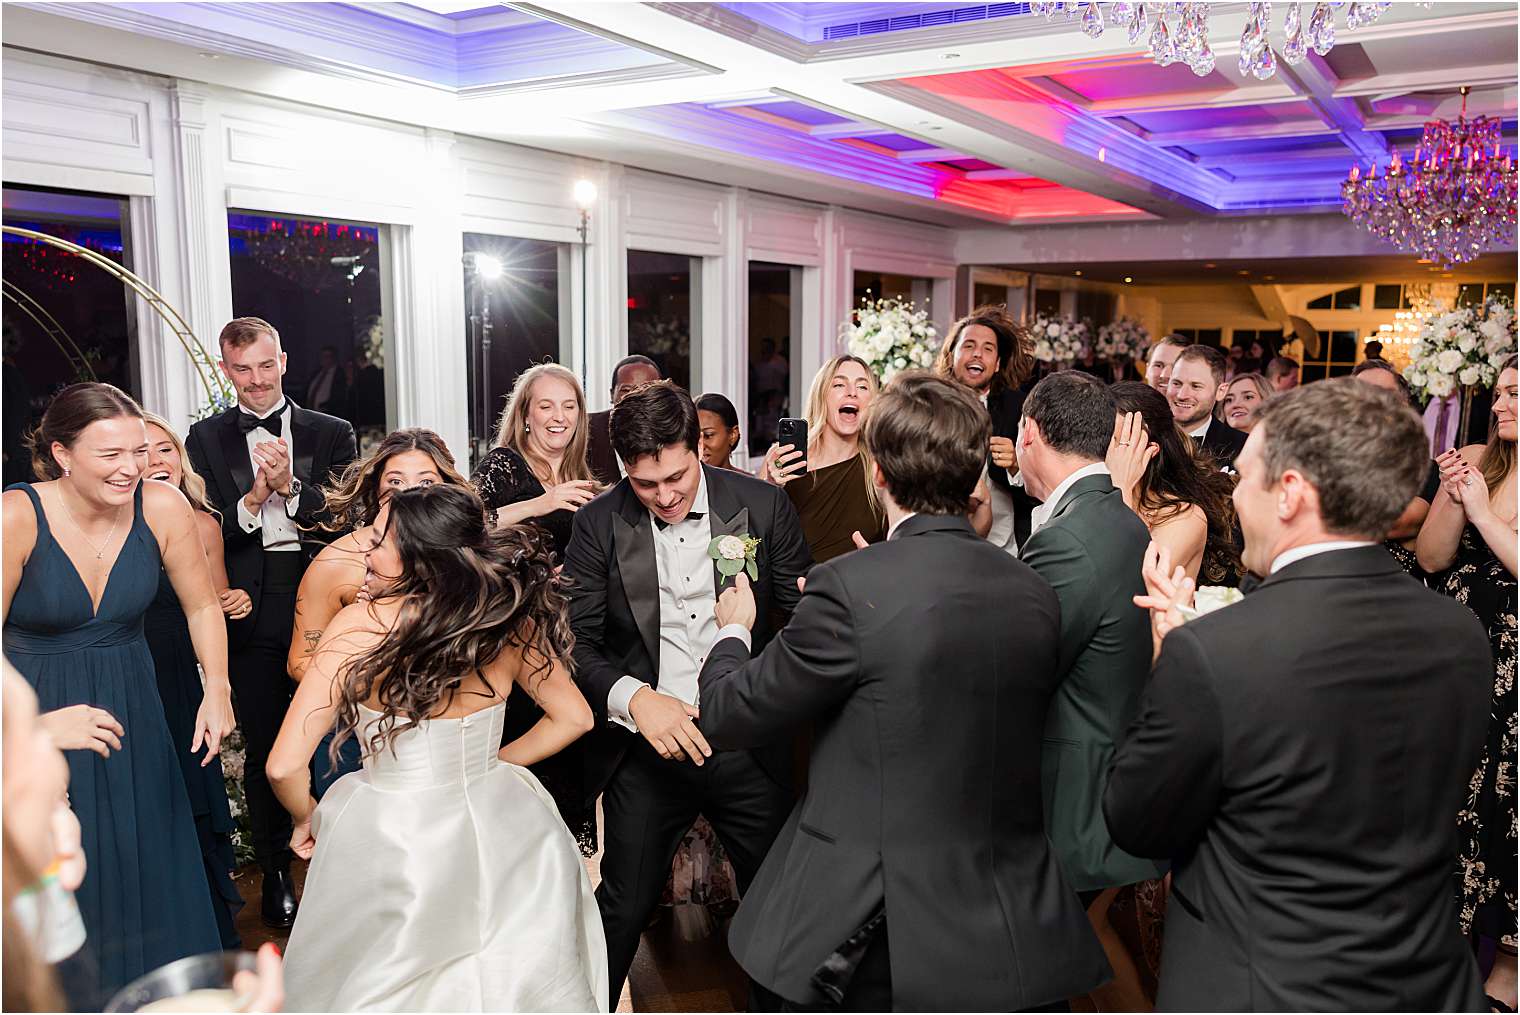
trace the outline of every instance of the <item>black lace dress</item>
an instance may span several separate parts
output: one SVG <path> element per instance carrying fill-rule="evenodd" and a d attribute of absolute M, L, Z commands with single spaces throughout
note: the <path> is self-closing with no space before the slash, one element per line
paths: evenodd
<path fill-rule="evenodd" d="M 574 835 L 583 853 L 589 857 L 597 851 L 597 836 L 594 806 L 588 802 L 583 745 L 579 740 L 561 752 L 529 768 L 555 800 L 563 819 Z M 481 461 L 470 480 L 490 510 L 541 496 L 546 490 L 522 456 L 511 448 L 499 447 L 490 451 Z M 509 696 L 503 734 L 503 745 L 522 736 L 543 716 L 543 712 L 521 687 L 514 685 Z M 556 558 L 561 558 L 570 538 L 574 514 L 567 510 L 558 510 L 525 522 L 541 532 Z"/>
<path fill-rule="evenodd" d="M 1494 658 L 1492 709 L 1484 751 L 1470 782 L 1468 798 L 1458 816 L 1459 842 L 1456 876 L 1462 930 L 1480 933 L 1512 948 L 1517 942 L 1517 820 L 1514 767 L 1517 738 L 1516 655 L 1517 648 L 1516 581 L 1472 525 L 1465 526 L 1453 566 L 1435 580 L 1439 589 L 1471 609 L 1488 631 Z"/>

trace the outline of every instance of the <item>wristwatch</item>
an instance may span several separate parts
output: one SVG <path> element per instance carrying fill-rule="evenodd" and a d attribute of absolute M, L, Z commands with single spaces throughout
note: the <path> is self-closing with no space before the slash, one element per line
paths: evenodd
<path fill-rule="evenodd" d="M 302 483 L 298 478 L 292 477 L 289 484 L 288 489 L 282 496 L 288 501 L 293 501 L 298 500 L 302 490 Z"/>

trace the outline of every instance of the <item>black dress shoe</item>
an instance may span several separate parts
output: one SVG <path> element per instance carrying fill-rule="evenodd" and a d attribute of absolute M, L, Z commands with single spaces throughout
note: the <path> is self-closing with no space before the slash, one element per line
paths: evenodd
<path fill-rule="evenodd" d="M 268 927 L 278 929 L 290 928 L 295 921 L 298 904 L 288 868 L 282 867 L 274 870 L 266 869 L 263 874 L 262 893 L 262 922 Z"/>

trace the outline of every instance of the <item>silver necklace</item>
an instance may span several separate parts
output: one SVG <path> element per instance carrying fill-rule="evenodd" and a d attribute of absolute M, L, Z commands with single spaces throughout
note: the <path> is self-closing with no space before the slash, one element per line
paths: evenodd
<path fill-rule="evenodd" d="M 88 546 L 96 551 L 94 556 L 98 560 L 103 559 L 104 552 L 112 540 L 117 529 L 122 511 L 122 506 L 118 506 L 113 521 L 112 527 L 105 541 L 98 548 L 87 536 L 70 509 L 62 493 L 61 484 L 59 488 L 60 501 L 64 507 L 69 519 Z"/>

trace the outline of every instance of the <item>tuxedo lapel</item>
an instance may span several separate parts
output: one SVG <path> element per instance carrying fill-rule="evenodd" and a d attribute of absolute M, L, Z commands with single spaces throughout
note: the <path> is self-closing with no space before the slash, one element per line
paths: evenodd
<path fill-rule="evenodd" d="M 225 465 L 231 477 L 232 495 L 231 503 L 242 497 L 253 485 L 254 476 L 246 438 L 237 425 L 238 408 L 234 407 L 217 422 L 218 441 Z"/>
<path fill-rule="evenodd" d="M 710 534 L 714 538 L 729 535 L 742 537 L 749 534 L 749 517 L 747 507 L 741 506 L 716 471 L 703 466 L 707 477 Z M 718 571 L 716 559 L 713 563 L 714 596 L 720 595 L 727 579 Z"/>
<path fill-rule="evenodd" d="M 292 462 L 293 475 L 304 483 L 314 483 L 313 470 L 315 449 L 320 432 L 312 420 L 312 414 L 292 403 L 290 440 L 293 444 L 295 455 Z"/>
<path fill-rule="evenodd" d="M 656 673 L 659 668 L 659 634 L 660 612 L 659 583 L 651 519 L 631 493 L 624 492 L 637 511 L 623 510 L 614 515 L 614 540 L 616 557 L 625 596 Z"/>

